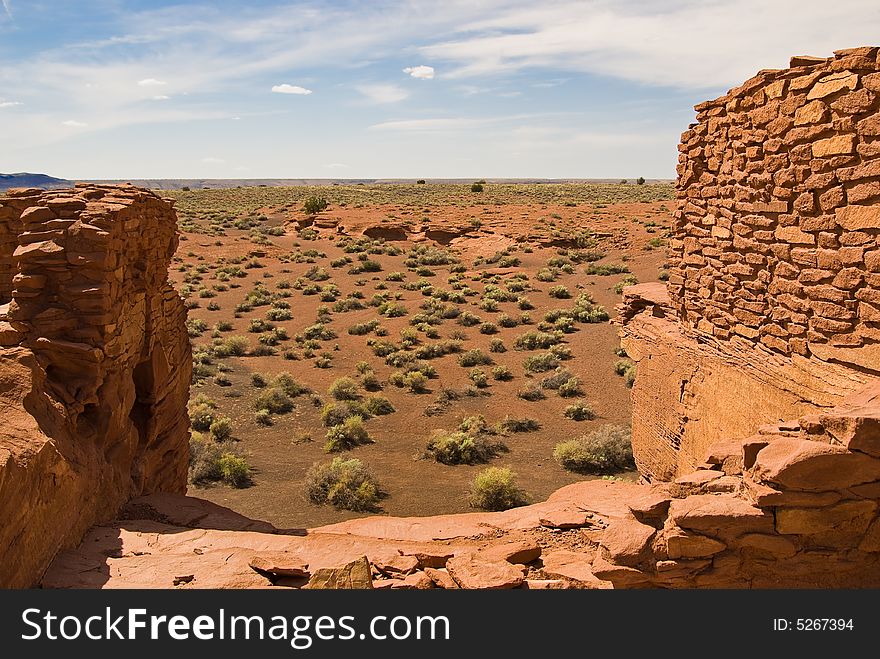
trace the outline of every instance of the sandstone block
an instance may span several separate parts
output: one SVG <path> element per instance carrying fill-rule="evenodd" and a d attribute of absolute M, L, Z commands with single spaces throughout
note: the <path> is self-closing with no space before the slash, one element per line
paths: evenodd
<path fill-rule="evenodd" d="M 632 519 L 613 520 L 605 530 L 600 541 L 603 556 L 610 561 L 622 565 L 636 565 L 645 558 L 656 530 L 652 527 Z"/>
<path fill-rule="evenodd" d="M 789 535 L 812 535 L 831 531 L 841 526 L 854 524 L 863 525 L 866 529 L 877 509 L 877 502 L 863 500 L 842 502 L 834 506 L 821 508 L 779 508 L 776 513 L 776 529 L 778 533 Z"/>
<path fill-rule="evenodd" d="M 321 568 L 314 571 L 305 588 L 312 589 L 372 589 L 373 585 L 370 564 L 366 556 L 339 567 L 333 568 Z"/>
<path fill-rule="evenodd" d="M 669 519 L 681 528 L 725 540 L 736 537 L 746 532 L 765 532 L 773 528 L 773 517 L 744 500 L 728 494 L 706 494 L 689 496 L 685 499 L 675 500 L 670 504 Z"/>
<path fill-rule="evenodd" d="M 482 559 L 474 555 L 452 557 L 446 564 L 446 570 L 459 587 L 465 589 L 485 589 L 489 590 L 517 588 L 523 583 L 524 579 L 522 570 L 505 561 L 491 561 Z"/>
<path fill-rule="evenodd" d="M 880 479 L 880 460 L 861 453 L 852 453 L 842 447 L 815 441 L 792 438 L 778 438 L 759 451 L 751 475 L 760 482 L 775 484 L 784 488 L 806 491 L 833 491 Z"/>
<path fill-rule="evenodd" d="M 812 146 L 812 152 L 814 157 L 818 158 L 842 155 L 848 155 L 855 152 L 856 141 L 854 135 L 839 135 L 814 142 Z"/>

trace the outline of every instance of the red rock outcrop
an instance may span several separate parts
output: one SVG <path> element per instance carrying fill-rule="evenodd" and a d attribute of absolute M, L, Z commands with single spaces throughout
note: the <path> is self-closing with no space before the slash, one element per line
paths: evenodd
<path fill-rule="evenodd" d="M 185 409 L 191 373 L 191 357 L 182 301 L 167 281 L 168 265 L 177 245 L 176 216 L 170 203 L 132 186 L 84 185 L 65 191 L 11 190 L 0 202 L 0 405 L 3 420 L 0 443 L 0 587 L 29 586 L 37 582 L 58 550 L 75 545 L 91 525 L 111 519 L 130 497 L 153 492 L 184 492 L 188 458 L 188 420 Z"/>

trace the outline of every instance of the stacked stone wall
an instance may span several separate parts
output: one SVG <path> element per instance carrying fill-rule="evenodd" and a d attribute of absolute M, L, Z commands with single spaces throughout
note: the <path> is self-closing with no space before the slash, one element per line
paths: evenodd
<path fill-rule="evenodd" d="M 671 244 L 672 273 L 669 282 L 670 295 L 681 319 L 693 329 L 723 339 L 737 335 L 785 355 L 815 356 L 880 371 L 880 102 L 880 65 L 876 46 L 837 51 L 830 59 L 793 58 L 791 69 L 763 71 L 723 97 L 696 106 L 698 120 L 682 135 L 678 169 L 676 238 Z"/>

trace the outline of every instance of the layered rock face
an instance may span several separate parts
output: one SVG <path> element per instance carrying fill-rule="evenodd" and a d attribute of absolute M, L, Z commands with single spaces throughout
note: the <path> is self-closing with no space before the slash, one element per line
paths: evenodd
<path fill-rule="evenodd" d="M 719 432 L 743 438 L 762 422 L 776 422 L 832 406 L 880 373 L 880 112 L 880 67 L 877 47 L 839 51 L 830 59 L 794 58 L 790 69 L 762 72 L 721 98 L 697 105 L 697 121 L 681 137 L 677 193 L 680 200 L 671 247 L 668 298 L 656 291 L 646 295 L 658 302 L 669 323 L 632 315 L 623 331 L 623 344 L 639 362 L 640 382 L 635 391 L 635 437 L 640 469 L 648 478 L 668 479 L 692 470 Z"/>
<path fill-rule="evenodd" d="M 58 550 L 76 543 L 91 525 L 114 517 L 119 507 L 135 495 L 161 491 L 184 492 L 188 457 L 188 419 L 185 411 L 192 366 L 183 303 L 167 281 L 167 269 L 177 245 L 176 216 L 171 205 L 153 194 L 130 186 L 84 185 L 65 191 L 14 190 L 0 200 L 0 408 L 3 412 L 0 443 L 0 587 L 28 586 L 36 583 Z"/>

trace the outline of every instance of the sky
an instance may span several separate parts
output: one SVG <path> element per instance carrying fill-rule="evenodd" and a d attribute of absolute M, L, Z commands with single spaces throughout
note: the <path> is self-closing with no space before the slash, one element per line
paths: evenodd
<path fill-rule="evenodd" d="M 880 43 L 880 2 L 873 0 L 447 0 L 287 2 L 265 0 L 197 2 L 161 0 L 0 0 L 0 172 L 32 171 L 72 179 L 113 178 L 674 178 L 679 135 L 694 118 L 693 104 L 722 95 L 761 69 L 786 67 L 792 54 L 830 56 L 833 49 Z"/>

